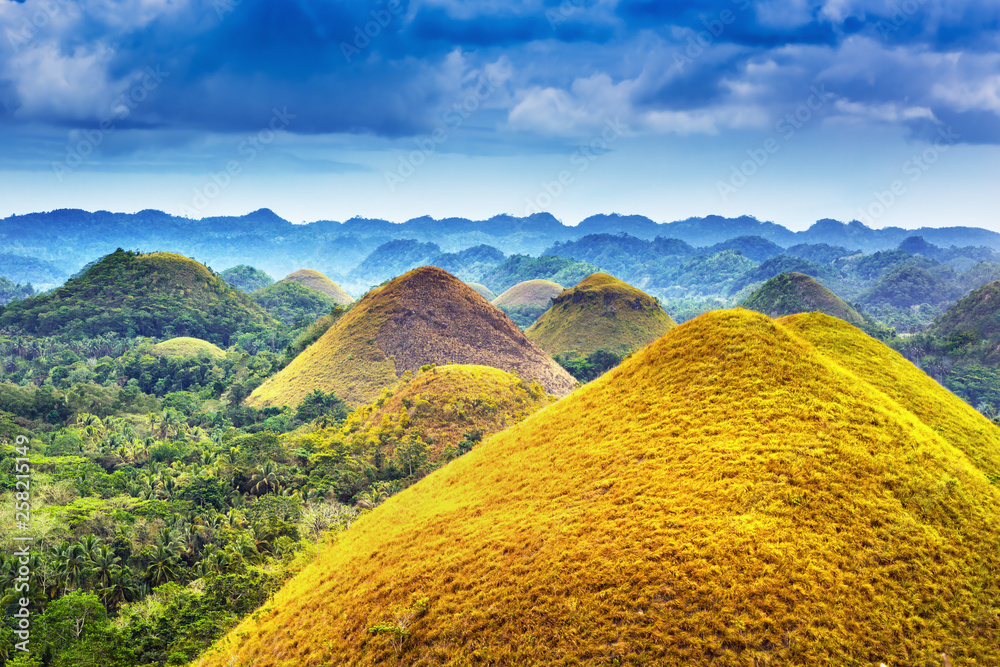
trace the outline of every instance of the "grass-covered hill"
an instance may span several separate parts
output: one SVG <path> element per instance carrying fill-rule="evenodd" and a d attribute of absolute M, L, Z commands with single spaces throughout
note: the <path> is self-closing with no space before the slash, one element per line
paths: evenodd
<path fill-rule="evenodd" d="M 473 282 L 469 282 L 466 284 L 479 294 L 486 300 L 492 302 L 498 296 L 483 284 Z"/>
<path fill-rule="evenodd" d="M 606 375 L 485 443 L 379 506 L 328 547 L 264 607 L 195 664 L 201 667 L 228 665 L 372 664 L 779 665 L 942 665 L 1000 664 L 1000 580 L 994 575 L 1000 567 L 1000 430 L 885 346 L 840 320 L 820 314 L 795 315 L 777 322 L 747 310 L 714 311 L 676 328 Z"/>
<path fill-rule="evenodd" d="M 1000 304 L 1000 280 L 983 286 L 973 291 L 952 306 L 928 328 L 927 333 L 950 342 L 955 353 L 981 352 L 980 359 L 995 363 L 1000 361 Z"/>
<path fill-rule="evenodd" d="M 323 293 L 333 299 L 337 304 L 346 305 L 351 303 L 355 300 L 339 285 L 320 272 L 310 269 L 302 269 L 294 272 L 285 277 L 281 282 L 298 282 L 305 286 Z"/>
<path fill-rule="evenodd" d="M 307 286 L 305 282 L 286 279 L 249 294 L 253 301 L 259 305 L 276 319 L 291 327 L 299 328 L 306 326 L 339 306 L 338 301 L 326 293 Z"/>
<path fill-rule="evenodd" d="M 152 346 L 152 353 L 157 356 L 196 357 L 206 353 L 210 358 L 220 359 L 225 356 L 225 352 L 217 346 L 207 341 L 196 338 L 186 337 L 175 337 Z"/>
<path fill-rule="evenodd" d="M 526 380 L 536 380 L 549 392 L 558 396 L 566 395 L 572 388 L 573 380 L 559 365 L 528 340 L 512 321 L 465 284 L 441 269 L 425 266 L 409 272 L 370 292 L 328 330 L 318 341 L 307 348 L 285 368 L 254 391 L 247 401 L 253 407 L 296 405 L 313 390 L 331 391 L 355 407 L 373 401 L 405 371 L 414 372 L 426 364 L 472 364 L 489 366 L 517 373 Z"/>
<path fill-rule="evenodd" d="M 10 304 L 0 310 L 0 327 L 14 327 L 34 335 L 96 336 L 111 333 L 126 337 L 141 336 L 168 338 L 179 336 L 196 337 L 226 347 L 237 334 L 261 332 L 278 324 L 248 297 L 225 282 L 200 263 L 173 253 L 139 253 L 120 249 L 103 258 L 84 273 L 54 291 Z"/>
<path fill-rule="evenodd" d="M 493 299 L 491 303 L 506 313 L 517 325 L 523 329 L 530 327 L 549 307 L 553 298 L 562 292 L 564 288 L 559 284 L 549 280 L 539 279 L 525 281 L 511 287 Z"/>
<path fill-rule="evenodd" d="M 492 300 L 493 305 L 500 307 L 543 307 L 547 308 L 551 299 L 563 291 L 563 286 L 549 280 L 535 279 L 519 283 L 510 288 Z"/>
<path fill-rule="evenodd" d="M 529 382 L 496 368 L 474 365 L 433 366 L 401 380 L 376 401 L 353 412 L 343 426 L 341 436 L 352 452 L 369 442 L 396 443 L 396 448 L 409 446 L 417 448 L 432 464 L 464 453 L 485 438 L 522 420 L 555 401 L 539 384 Z M 383 451 L 384 456 L 400 458 L 397 451 Z"/>
<path fill-rule="evenodd" d="M 741 303 L 742 307 L 762 313 L 774 318 L 805 312 L 820 312 L 839 318 L 857 326 L 864 324 L 864 319 L 860 313 L 810 276 L 801 273 L 794 272 L 782 274 L 769 280 L 745 300 Z"/>
<path fill-rule="evenodd" d="M 608 274 L 596 273 L 555 297 L 550 308 L 525 332 L 528 338 L 552 355 L 574 352 L 583 357 L 604 349 L 620 356 L 644 347 L 664 334 L 676 325 L 655 299 L 642 291 Z"/>

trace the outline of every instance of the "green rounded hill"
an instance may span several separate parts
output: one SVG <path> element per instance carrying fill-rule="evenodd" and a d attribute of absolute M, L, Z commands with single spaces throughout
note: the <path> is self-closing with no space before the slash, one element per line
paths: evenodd
<path fill-rule="evenodd" d="M 796 272 L 782 274 L 770 279 L 740 304 L 744 308 L 756 311 L 775 318 L 805 312 L 821 312 L 859 326 L 864 325 L 864 319 L 860 313 L 823 285 L 808 275 Z"/>
<path fill-rule="evenodd" d="M 542 307 L 547 308 L 551 299 L 563 291 L 564 287 L 552 281 L 541 279 L 534 279 L 519 283 L 508 289 L 492 300 L 493 305 L 502 308 L 529 307 L 535 308 Z"/>
<path fill-rule="evenodd" d="M 985 285 L 971 292 L 949 308 L 927 329 L 926 333 L 935 336 L 944 341 L 951 353 L 960 353 L 971 360 L 991 365 L 1000 363 L 1000 280 Z"/>
<path fill-rule="evenodd" d="M 813 312 L 775 321 L 746 309 L 711 312 L 675 328 L 610 372 L 488 441 L 384 502 L 329 544 L 260 611 L 247 618 L 194 665 L 456 665 L 473 664 L 674 665 L 922 665 L 973 665 L 1000 665 L 1000 578 L 1000 488 L 1000 429 L 891 350 L 842 320 Z"/>
<path fill-rule="evenodd" d="M 253 407 L 296 405 L 312 390 L 333 391 L 354 407 L 373 401 L 407 370 L 414 372 L 426 364 L 471 364 L 489 366 L 516 373 L 526 380 L 536 380 L 550 393 L 559 396 L 568 395 L 573 385 L 572 377 L 526 337 L 503 313 L 485 301 L 467 285 L 442 269 L 422 266 L 368 293 L 343 316 L 318 340 L 307 348 L 286 367 L 255 390 L 246 402 Z"/>
<path fill-rule="evenodd" d="M 554 298 L 551 307 L 525 332 L 528 338 L 552 355 L 574 351 L 585 356 L 602 349 L 623 355 L 644 347 L 677 325 L 652 296 L 606 273 L 594 273 L 572 288 L 564 291 Z"/>
<path fill-rule="evenodd" d="M 166 338 L 181 336 L 200 338 L 225 347 L 240 333 L 262 332 L 277 326 L 276 322 L 246 295 L 229 285 L 201 263 L 177 254 L 160 252 L 144 254 L 119 249 L 101 259 L 78 277 L 70 279 L 61 287 L 51 292 L 10 304 L 0 311 L 0 327 L 16 327 L 35 335 L 95 336 L 112 332 L 126 337 L 143 336 Z"/>
<path fill-rule="evenodd" d="M 197 357 L 203 353 L 213 358 L 220 358 L 225 356 L 225 352 L 217 346 L 205 340 L 189 337 L 176 337 L 154 345 L 151 352 L 157 356 Z"/>
<path fill-rule="evenodd" d="M 290 274 L 284 278 L 281 282 L 298 282 L 308 287 L 323 293 L 332 298 L 338 304 L 343 305 L 347 305 L 354 302 L 353 298 L 339 285 L 320 272 L 310 269 L 301 269 Z"/>

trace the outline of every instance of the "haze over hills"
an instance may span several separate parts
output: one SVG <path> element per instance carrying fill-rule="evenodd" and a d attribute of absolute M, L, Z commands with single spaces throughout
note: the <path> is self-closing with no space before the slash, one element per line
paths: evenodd
<path fill-rule="evenodd" d="M 864 323 L 864 318 L 852 307 L 813 278 L 804 274 L 794 272 L 782 274 L 765 282 L 761 287 L 741 303 L 742 307 L 759 312 L 774 318 L 806 312 L 821 312 L 859 326 Z"/>
<path fill-rule="evenodd" d="M 660 337 L 676 325 L 655 299 L 642 291 L 608 274 L 596 273 L 553 298 L 551 306 L 524 334 L 551 355 L 573 352 L 582 357 L 604 349 L 620 356 L 639 350 Z"/>
<path fill-rule="evenodd" d="M 525 379 L 538 381 L 549 392 L 558 396 L 567 395 L 574 381 L 559 365 L 530 342 L 509 318 L 461 281 L 439 268 L 424 267 L 412 271 L 370 292 L 333 325 L 319 340 L 307 348 L 285 368 L 254 391 L 246 402 L 253 407 L 296 405 L 312 390 L 333 391 L 351 405 L 358 406 L 371 402 L 407 370 L 414 372 L 426 364 L 478 364 L 515 372 Z"/>
<path fill-rule="evenodd" d="M 239 217 L 213 217 L 195 220 L 151 210 L 131 214 L 66 209 L 0 219 L 0 252 L 45 261 L 67 268 L 69 273 L 117 248 L 156 248 L 195 257 L 218 270 L 241 264 L 257 266 L 272 275 L 284 275 L 307 264 L 339 280 L 385 242 L 406 239 L 438 245 L 441 253 L 456 253 L 483 243 L 504 253 L 540 254 L 558 243 L 597 233 L 615 234 L 626 233 L 640 239 L 671 238 L 704 248 L 742 236 L 757 236 L 783 247 L 805 243 L 834 245 L 871 252 L 892 249 L 913 235 L 939 246 L 986 246 L 1000 251 L 1000 233 L 969 227 L 922 228 L 914 231 L 897 228 L 871 229 L 857 221 L 846 224 L 831 220 L 820 220 L 804 231 L 793 232 L 781 226 L 750 217 L 726 218 L 711 216 L 661 224 L 642 216 L 594 215 L 575 226 L 564 225 L 547 213 L 520 218 L 503 215 L 486 220 L 416 218 L 402 223 L 356 218 L 344 222 L 322 221 L 294 225 L 265 208 Z"/>
<path fill-rule="evenodd" d="M 1000 501 L 1000 430 L 880 343 L 840 320 L 819 314 L 796 315 L 776 322 L 749 310 L 713 312 L 676 328 L 605 376 L 503 433 L 384 503 L 326 548 L 263 609 L 197 662 L 198 667 L 239 664 L 267 667 L 316 661 L 331 664 L 459 664 L 485 658 L 497 664 L 667 664 L 940 664 L 945 652 L 956 665 L 1000 663 L 1000 621 L 997 617 Z"/>

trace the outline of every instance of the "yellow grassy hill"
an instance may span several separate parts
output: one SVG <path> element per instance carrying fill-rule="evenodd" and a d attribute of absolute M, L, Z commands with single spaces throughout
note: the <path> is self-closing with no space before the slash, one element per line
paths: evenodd
<path fill-rule="evenodd" d="M 203 352 L 214 358 L 220 358 L 225 356 L 225 352 L 217 346 L 205 340 L 189 337 L 176 337 L 154 345 L 152 349 L 153 354 L 160 356 L 170 356 L 193 357 Z"/>
<path fill-rule="evenodd" d="M 625 354 L 644 347 L 677 325 L 654 298 L 644 292 L 606 273 L 594 273 L 572 288 L 564 291 L 554 298 L 551 307 L 524 333 L 550 355 L 574 351 L 584 356 L 591 354 L 599 349 Z"/>
<path fill-rule="evenodd" d="M 531 383 L 496 368 L 472 365 L 446 365 L 418 372 L 414 377 L 402 380 L 375 402 L 358 409 L 348 417 L 342 429 L 342 437 L 350 445 L 359 447 L 370 442 L 399 442 L 411 435 L 419 437 L 428 443 L 432 461 L 461 441 L 465 434 L 478 430 L 484 438 L 522 420 L 556 400 L 537 383 Z M 384 451 L 385 456 L 391 456 L 393 451 Z"/>
<path fill-rule="evenodd" d="M 526 380 L 536 380 L 550 393 L 562 397 L 572 390 L 573 378 L 526 337 L 509 318 L 452 275 L 437 267 L 423 267 L 409 272 L 370 292 L 320 338 L 298 356 L 284 369 L 255 390 L 246 402 L 254 407 L 296 405 L 312 390 L 333 391 L 354 407 L 372 402 L 405 371 L 416 372 L 423 364 L 471 364 L 489 366 L 517 373 Z"/>
<path fill-rule="evenodd" d="M 321 292 L 332 298 L 340 305 L 347 305 L 354 302 L 353 298 L 339 285 L 320 272 L 310 269 L 301 269 L 290 274 L 284 278 L 281 282 L 298 282 L 308 287 Z"/>
<path fill-rule="evenodd" d="M 556 296 L 563 291 L 563 286 L 551 281 L 540 279 L 533 279 L 516 284 L 492 300 L 493 305 L 501 308 L 524 307 L 547 307 L 551 298 Z"/>
<path fill-rule="evenodd" d="M 816 313 L 775 321 L 747 310 L 714 311 L 676 328 L 609 373 L 491 440 L 384 503 L 342 535 L 256 615 L 245 620 L 197 664 L 250 666 L 535 664 L 735 666 L 768 665 L 943 665 L 942 652 L 956 665 L 1000 665 L 1000 530 L 1000 430 L 878 342 L 838 320 Z"/>

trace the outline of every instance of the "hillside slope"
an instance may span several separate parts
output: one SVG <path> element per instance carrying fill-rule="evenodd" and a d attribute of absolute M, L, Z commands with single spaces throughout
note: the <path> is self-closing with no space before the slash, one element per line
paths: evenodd
<path fill-rule="evenodd" d="M 347 664 L 803 665 L 942 665 L 944 652 L 955 666 L 1000 664 L 1000 579 L 1000 487 L 1000 430 L 872 338 L 836 319 L 812 313 L 777 322 L 749 310 L 714 311 L 676 328 L 608 374 L 499 435 L 384 503 L 358 522 L 196 665 L 200 667 Z"/>
<path fill-rule="evenodd" d="M 801 273 L 794 272 L 782 274 L 770 279 L 739 305 L 745 308 L 759 312 L 774 318 L 805 312 L 820 312 L 839 318 L 857 326 L 864 324 L 864 319 L 860 313 L 827 288 L 811 277 Z"/>
<path fill-rule="evenodd" d="M 353 303 L 354 299 L 339 285 L 323 274 L 318 271 L 310 269 L 303 269 L 293 272 L 279 282 L 299 282 L 305 286 L 321 292 L 332 298 L 337 303 L 341 305 L 345 305 Z"/>
<path fill-rule="evenodd" d="M 415 371 L 425 364 L 477 364 L 518 372 L 524 379 L 538 380 L 549 393 L 564 397 L 572 388 L 573 380 L 562 368 L 529 341 L 510 319 L 461 281 L 439 268 L 423 267 L 409 272 L 370 292 L 319 339 L 276 375 L 255 390 L 247 400 L 251 406 L 296 405 L 313 389 L 333 391 L 351 405 L 358 406 L 371 402 L 404 371 Z"/>
<path fill-rule="evenodd" d="M 225 347 L 237 333 L 264 331 L 278 324 L 246 295 L 226 283 L 199 262 L 173 253 L 138 253 L 119 249 L 101 259 L 80 276 L 67 281 L 65 285 L 51 292 L 8 305 L 0 313 L 0 327 L 17 327 L 37 336 L 58 334 L 94 336 L 109 333 L 125 336 L 173 337 L 184 336 L 200 338 Z"/>
<path fill-rule="evenodd" d="M 152 347 L 152 353 L 157 356 L 197 357 L 203 353 L 213 358 L 221 358 L 225 356 L 225 352 L 217 346 L 207 341 L 189 337 L 177 337 L 158 343 Z"/>
<path fill-rule="evenodd" d="M 342 429 L 345 441 L 352 448 L 365 442 L 401 442 L 409 436 L 418 437 L 428 444 L 430 461 L 437 461 L 452 448 L 457 447 L 467 433 L 478 431 L 478 438 L 487 437 L 527 417 L 557 400 L 536 383 L 530 383 L 499 369 L 473 365 L 445 365 L 419 372 L 412 378 L 401 380 L 375 402 L 360 408 L 350 415 Z M 393 451 L 383 451 L 387 457 L 393 455 Z"/>
<path fill-rule="evenodd" d="M 528 338 L 552 355 L 574 351 L 585 356 L 602 349 L 621 355 L 641 349 L 677 325 L 655 299 L 638 289 L 607 274 L 597 272 L 554 298 L 552 306 L 525 332 Z"/>
<path fill-rule="evenodd" d="M 492 304 L 500 308 L 509 307 L 541 307 L 548 308 L 550 299 L 561 293 L 564 288 L 557 283 L 542 279 L 533 279 L 516 284 L 492 300 Z"/>

